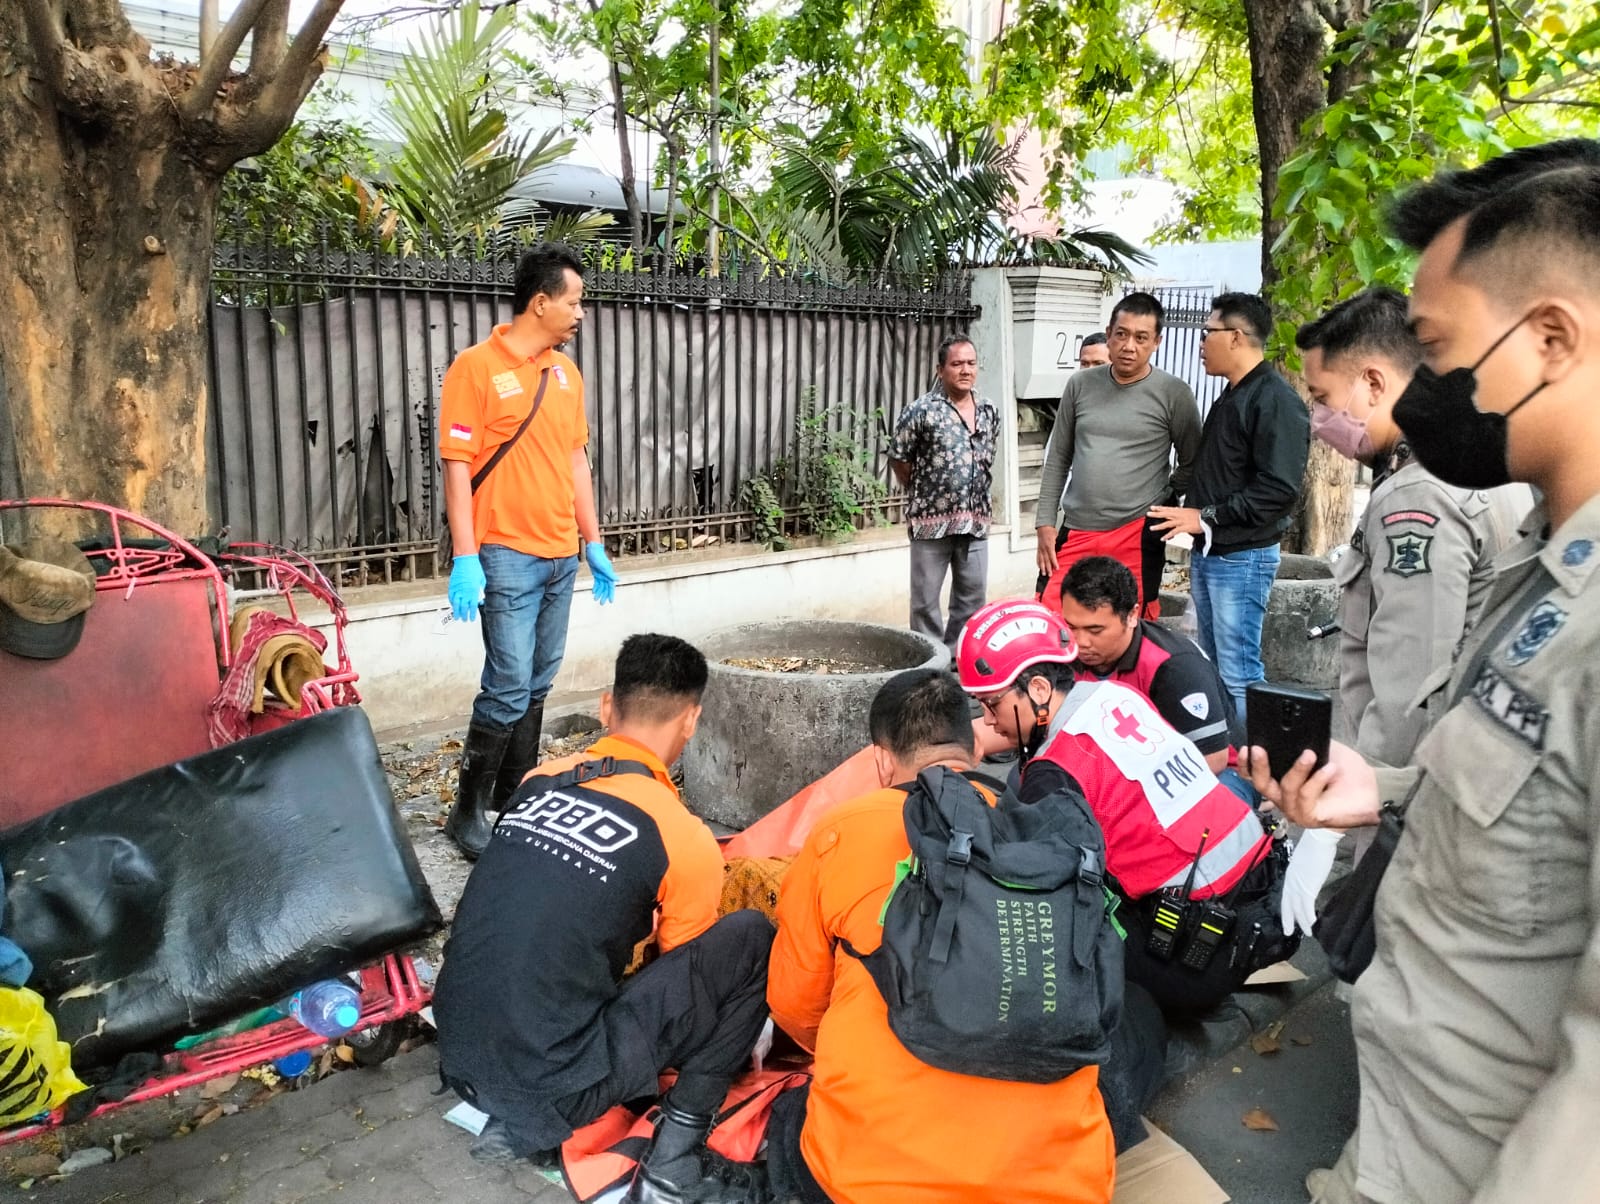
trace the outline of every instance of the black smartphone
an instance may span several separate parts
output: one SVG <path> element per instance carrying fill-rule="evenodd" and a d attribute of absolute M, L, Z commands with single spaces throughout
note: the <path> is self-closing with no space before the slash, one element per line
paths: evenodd
<path fill-rule="evenodd" d="M 1271 775 L 1280 780 L 1305 749 L 1311 749 L 1316 755 L 1316 769 L 1327 763 L 1332 719 L 1332 698 L 1324 692 L 1263 682 L 1246 687 L 1248 744 L 1266 749 Z"/>

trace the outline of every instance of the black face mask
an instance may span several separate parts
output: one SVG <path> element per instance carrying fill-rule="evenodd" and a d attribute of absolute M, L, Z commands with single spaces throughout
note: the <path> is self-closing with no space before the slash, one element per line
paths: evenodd
<path fill-rule="evenodd" d="M 1446 483 L 1462 488 L 1487 489 L 1508 483 L 1511 479 L 1508 458 L 1508 418 L 1546 387 L 1547 381 L 1539 384 L 1505 413 L 1481 411 L 1475 403 L 1477 369 L 1528 319 L 1526 315 L 1499 337 L 1472 367 L 1454 369 L 1441 375 L 1424 365 L 1418 367 L 1410 383 L 1395 404 L 1392 413 L 1414 455 L 1423 468 Z"/>

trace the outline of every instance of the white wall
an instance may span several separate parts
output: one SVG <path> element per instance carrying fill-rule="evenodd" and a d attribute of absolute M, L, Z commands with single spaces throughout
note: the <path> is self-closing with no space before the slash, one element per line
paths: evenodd
<path fill-rule="evenodd" d="M 624 561 L 615 602 L 603 608 L 593 603 L 587 574 L 582 574 L 573 605 L 566 656 L 554 693 L 568 695 L 598 691 L 609 684 L 617 646 L 630 634 L 656 630 L 695 640 L 725 627 L 795 618 L 856 619 L 903 626 L 907 623 L 909 558 L 905 537 L 897 531 L 868 532 L 848 545 L 694 561 L 663 568 L 629 569 Z M 441 623 L 446 605 L 442 580 L 437 595 L 354 603 L 346 636 L 366 710 L 378 730 L 467 718 L 482 666 L 481 634 L 477 624 Z M 990 597 L 1030 594 L 1035 576 L 1032 532 L 1019 552 L 1013 551 L 1009 530 L 997 530 L 991 540 Z"/>

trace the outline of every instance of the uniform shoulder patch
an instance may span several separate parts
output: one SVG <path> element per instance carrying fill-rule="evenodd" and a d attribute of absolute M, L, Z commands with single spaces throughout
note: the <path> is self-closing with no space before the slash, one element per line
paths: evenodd
<path fill-rule="evenodd" d="M 1408 577 L 1431 572 L 1430 551 L 1434 536 L 1408 533 L 1400 535 L 1386 535 L 1389 549 L 1388 571 L 1404 577 Z"/>
<path fill-rule="evenodd" d="M 1210 710 L 1210 700 L 1204 692 L 1194 692 L 1181 698 L 1180 703 L 1184 709 L 1198 719 L 1204 719 L 1208 717 Z"/>
<path fill-rule="evenodd" d="M 1472 696 L 1482 710 L 1513 734 L 1537 750 L 1543 750 L 1549 719 L 1548 709 L 1501 675 L 1492 665 L 1485 663 L 1470 687 Z"/>
<path fill-rule="evenodd" d="M 1514 667 L 1524 665 L 1546 646 L 1562 627 L 1567 617 L 1567 612 L 1547 600 L 1541 602 L 1530 612 L 1508 648 L 1505 658 L 1507 664 Z"/>
<path fill-rule="evenodd" d="M 1382 526 L 1387 527 L 1402 523 L 1413 522 L 1429 527 L 1437 526 L 1440 520 L 1438 516 L 1429 512 L 1418 509 L 1407 509 L 1393 512 L 1384 516 L 1382 520 Z"/>

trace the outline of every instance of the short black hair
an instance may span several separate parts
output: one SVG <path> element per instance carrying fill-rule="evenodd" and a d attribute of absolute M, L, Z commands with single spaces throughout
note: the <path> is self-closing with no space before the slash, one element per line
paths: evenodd
<path fill-rule="evenodd" d="M 1296 335 L 1296 345 L 1302 352 L 1320 348 L 1325 362 L 1332 362 L 1348 355 L 1381 355 L 1405 370 L 1413 370 L 1423 359 L 1422 347 L 1409 327 L 1406 296 L 1391 288 L 1374 286 L 1334 306 L 1318 318 L 1300 327 Z"/>
<path fill-rule="evenodd" d="M 904 762 L 920 750 L 955 745 L 970 754 L 975 753 L 970 703 L 955 677 L 945 669 L 918 669 L 899 673 L 881 687 L 872 702 L 869 714 L 869 730 L 872 743 L 887 750 Z"/>
<path fill-rule="evenodd" d="M 1511 151 L 1470 170 L 1449 171 L 1403 194 L 1390 208 L 1387 216 L 1390 232 L 1410 248 L 1420 251 L 1435 239 L 1443 229 L 1491 199 L 1504 196 L 1507 190 L 1534 176 L 1560 168 L 1600 168 L 1600 139 L 1570 138 Z"/>
<path fill-rule="evenodd" d="M 1060 691 L 1069 689 L 1077 682 L 1077 672 L 1072 663 L 1048 661 L 1032 664 L 1020 672 L 1013 683 L 1013 690 L 1025 691 L 1026 684 L 1032 677 L 1042 677 L 1048 681 L 1054 690 Z"/>
<path fill-rule="evenodd" d="M 1126 619 L 1139 605 L 1139 589 L 1132 572 L 1121 562 L 1109 556 L 1090 556 L 1077 561 L 1065 575 L 1061 583 L 1060 594 L 1063 600 L 1069 595 L 1080 605 L 1092 610 L 1109 604 L 1119 618 Z"/>
<path fill-rule="evenodd" d="M 1151 292 L 1135 291 L 1124 295 L 1113 308 L 1108 325 L 1114 328 L 1118 316 L 1124 313 L 1136 316 L 1154 316 L 1157 335 L 1162 332 L 1164 321 L 1164 306 Z"/>
<path fill-rule="evenodd" d="M 1273 321 L 1270 307 L 1261 295 L 1238 292 L 1220 293 L 1212 299 L 1211 308 L 1224 323 L 1242 323 L 1244 332 L 1258 344 L 1264 344 L 1271 333 Z"/>
<path fill-rule="evenodd" d="M 1080 344 L 1080 349 L 1097 345 L 1103 345 L 1107 344 L 1107 338 L 1104 332 L 1096 331 L 1084 337 Z"/>
<path fill-rule="evenodd" d="M 959 345 L 972 345 L 976 351 L 972 338 L 966 333 L 953 333 L 945 337 L 941 342 L 937 351 L 937 362 L 940 369 L 945 365 L 949 351 Z"/>
<path fill-rule="evenodd" d="M 613 705 L 619 718 L 648 722 L 667 722 L 686 708 L 699 703 L 708 682 L 708 666 L 704 655 L 692 645 L 678 637 L 661 634 L 639 634 L 628 637 L 623 643 L 617 658 L 612 689 Z"/>
<path fill-rule="evenodd" d="M 1452 271 L 1468 277 L 1506 306 L 1522 306 L 1531 295 L 1546 289 L 1553 276 L 1566 280 L 1593 296 L 1600 287 L 1600 166 L 1564 167 L 1528 176 L 1473 210 L 1467 219 L 1462 246 Z"/>
<path fill-rule="evenodd" d="M 525 312 L 536 295 L 542 294 L 553 297 L 563 294 L 566 290 L 565 271 L 569 269 L 582 278 L 585 266 L 578 254 L 565 244 L 557 242 L 547 242 L 534 247 L 525 252 L 518 261 L 514 279 L 513 300 L 513 314 L 520 315 Z"/>

